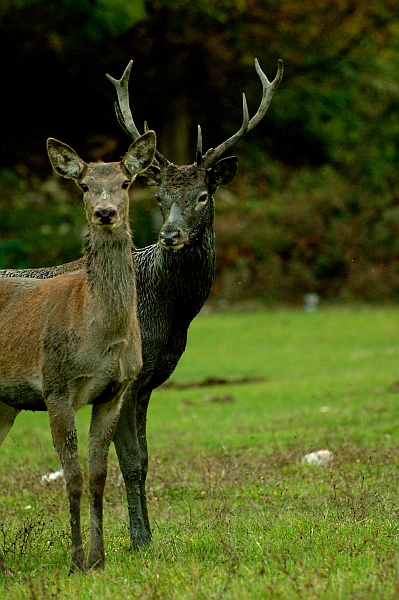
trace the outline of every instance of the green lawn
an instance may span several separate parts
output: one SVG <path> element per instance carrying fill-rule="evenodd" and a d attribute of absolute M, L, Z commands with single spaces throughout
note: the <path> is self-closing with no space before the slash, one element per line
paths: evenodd
<path fill-rule="evenodd" d="M 398 446 L 399 416 L 399 309 L 354 307 L 319 310 L 311 314 L 297 309 L 198 316 L 190 328 L 188 348 L 171 380 L 179 385 L 154 391 L 149 413 L 150 470 L 148 484 L 149 511 L 154 533 L 154 545 L 144 553 L 131 555 L 128 551 L 127 513 L 115 453 L 112 447 L 106 494 L 106 525 L 107 570 L 68 577 L 69 533 L 67 502 L 62 481 L 43 485 L 41 475 L 59 467 L 45 414 L 21 414 L 1 450 L 0 485 L 1 512 L 0 542 L 15 576 L 0 579 L 0 598 L 198 599 L 297 598 L 356 599 L 399 598 Z M 302 464 L 302 455 L 325 447 L 334 453 L 332 465 L 325 467 Z M 79 413 L 82 461 L 86 472 L 86 440 L 89 411 Z M 224 385 L 194 386 L 211 377 L 228 381 Z M 84 499 L 84 525 L 87 534 L 88 497 Z"/>

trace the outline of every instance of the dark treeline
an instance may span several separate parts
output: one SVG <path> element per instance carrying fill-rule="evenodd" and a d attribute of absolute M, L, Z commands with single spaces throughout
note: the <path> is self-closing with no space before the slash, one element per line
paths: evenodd
<path fill-rule="evenodd" d="M 129 141 L 118 127 L 113 108 L 114 90 L 104 73 L 119 77 L 130 59 L 135 60 L 130 81 L 131 106 L 139 130 L 146 119 L 157 132 L 161 151 L 177 164 L 194 161 L 197 123 L 202 126 L 205 147 L 217 145 L 241 126 L 241 94 L 245 90 L 252 115 L 261 98 L 261 86 L 253 65 L 256 56 L 270 80 L 275 76 L 278 58 L 284 59 L 285 75 L 264 120 L 234 149 L 239 159 L 239 173 L 233 183 L 217 192 L 217 278 L 213 292 L 214 301 L 234 302 L 250 298 L 271 302 L 299 302 L 307 292 L 318 292 L 325 300 L 395 301 L 399 294 L 399 8 L 396 0 L 147 0 L 3 0 L 0 7 L 0 44 L 2 64 L 0 163 L 0 267 L 42 266 L 72 260 L 79 256 L 84 219 L 79 192 L 53 175 L 44 148 L 49 135 L 72 145 L 85 159 L 117 160 L 126 150 Z M 155 241 L 159 217 L 153 190 L 136 187 L 131 197 L 136 245 L 142 246 Z"/>

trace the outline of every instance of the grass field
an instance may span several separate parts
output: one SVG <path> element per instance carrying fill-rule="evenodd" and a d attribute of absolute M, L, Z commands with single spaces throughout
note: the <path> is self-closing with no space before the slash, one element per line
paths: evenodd
<path fill-rule="evenodd" d="M 43 484 L 40 476 L 59 467 L 45 414 L 21 414 L 0 452 L 0 545 L 15 576 L 0 579 L 0 598 L 21 599 L 55 598 L 70 599 L 250 599 L 277 598 L 342 599 L 399 598 L 399 446 L 399 308 L 352 307 L 320 310 L 311 314 L 297 309 L 199 316 L 191 326 L 187 350 L 171 380 L 176 384 L 154 392 L 149 413 L 150 472 L 148 482 L 149 511 L 154 535 L 153 547 L 142 553 L 130 555 L 124 492 L 113 447 L 110 455 L 105 512 L 107 570 L 67 577 L 69 554 L 69 519 L 63 481 Z M 305 453 L 326 448 L 333 452 L 334 460 L 325 467 L 301 463 Z M 86 440 L 89 411 L 79 413 L 81 459 L 86 473 Z M 84 496 L 85 535 L 88 530 L 88 496 Z M 214 385 L 199 385 L 209 378 L 215 378 Z"/>

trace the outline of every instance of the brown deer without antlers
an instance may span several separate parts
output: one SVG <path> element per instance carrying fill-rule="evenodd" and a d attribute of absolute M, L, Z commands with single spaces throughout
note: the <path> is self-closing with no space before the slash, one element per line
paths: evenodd
<path fill-rule="evenodd" d="M 83 191 L 89 233 L 85 240 L 86 268 L 51 279 L 0 278 L 0 445 L 21 410 L 48 409 L 53 442 L 64 470 L 70 512 L 72 545 L 70 571 L 104 566 L 104 549 L 102 527 L 103 494 L 106 478 L 108 453 L 125 390 L 138 374 L 142 365 L 141 342 L 136 303 L 135 267 L 129 220 L 129 188 L 136 175 L 146 169 L 154 158 L 156 140 L 154 132 L 149 131 L 132 144 L 123 159 L 117 163 L 86 163 L 68 146 L 52 138 L 47 141 L 49 158 L 56 173 L 73 180 Z M 83 482 L 78 458 L 75 411 L 86 404 L 93 405 L 89 436 L 90 541 L 87 564 L 83 548 L 80 521 L 80 506 Z M 4 559 L 0 554 L 0 571 L 8 572 Z"/>

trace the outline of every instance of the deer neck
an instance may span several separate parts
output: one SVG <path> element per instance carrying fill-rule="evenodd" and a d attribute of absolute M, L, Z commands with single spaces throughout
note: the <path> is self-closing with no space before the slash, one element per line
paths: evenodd
<path fill-rule="evenodd" d="M 197 313 L 208 296 L 214 279 L 215 269 L 215 236 L 213 226 L 213 220 L 210 220 L 206 227 L 199 233 L 182 249 L 175 251 L 166 249 L 157 244 L 138 250 L 136 254 L 138 268 L 139 314 L 148 314 L 149 298 L 153 293 L 156 297 L 159 313 L 167 312 L 172 320 L 174 314 L 179 322 L 189 322 Z"/>
<path fill-rule="evenodd" d="M 132 253 L 132 242 L 130 228 L 125 225 L 114 229 L 101 229 L 94 226 L 90 228 L 89 233 L 85 240 L 84 246 L 87 263 L 87 270 L 88 300 L 89 310 L 93 312 L 93 317 L 101 322 L 103 327 L 105 322 L 113 333 L 120 329 L 124 329 L 130 325 L 136 304 L 135 266 Z"/>

